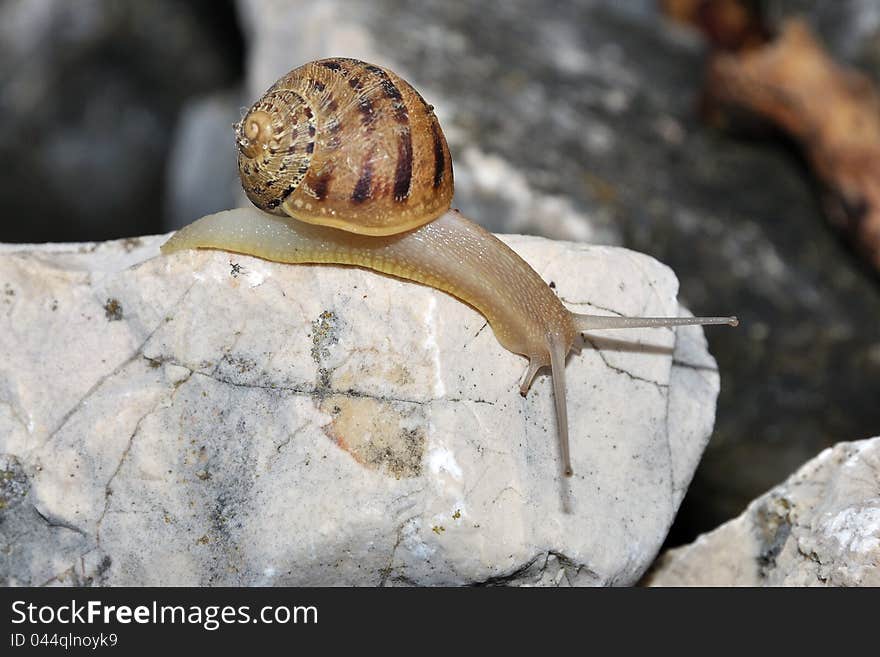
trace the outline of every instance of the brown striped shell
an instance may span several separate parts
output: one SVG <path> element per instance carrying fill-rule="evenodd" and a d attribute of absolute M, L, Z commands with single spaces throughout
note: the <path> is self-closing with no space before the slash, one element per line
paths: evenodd
<path fill-rule="evenodd" d="M 368 235 L 387 235 L 406 231 L 432 221 L 450 208 L 453 192 L 453 172 L 448 146 L 432 108 L 410 85 L 389 70 L 353 59 L 335 58 L 309 62 L 285 75 L 258 100 L 236 127 L 241 181 L 248 198 L 260 209 L 275 214 L 291 216 L 299 220 Z"/>

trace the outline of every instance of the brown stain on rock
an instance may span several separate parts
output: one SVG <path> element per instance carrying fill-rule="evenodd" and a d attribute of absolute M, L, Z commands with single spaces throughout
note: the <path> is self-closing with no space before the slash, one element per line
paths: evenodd
<path fill-rule="evenodd" d="M 324 433 L 362 465 L 399 479 L 419 476 L 422 471 L 422 461 L 425 449 L 424 412 L 420 405 L 365 397 L 355 397 L 347 395 L 329 395 L 320 402 L 319 409 L 334 419 L 322 428 Z"/>
<path fill-rule="evenodd" d="M 362 381 L 365 375 L 371 375 L 396 387 L 402 387 L 412 383 L 415 378 L 412 372 L 405 364 L 389 358 L 373 347 L 368 350 L 360 350 L 374 352 L 364 355 L 362 366 L 349 369 L 345 368 L 334 370 L 334 387 L 338 389 L 349 389 L 355 387 L 358 381 Z"/>

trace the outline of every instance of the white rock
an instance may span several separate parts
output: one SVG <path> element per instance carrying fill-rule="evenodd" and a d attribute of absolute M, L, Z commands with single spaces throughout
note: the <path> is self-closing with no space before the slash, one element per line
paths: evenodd
<path fill-rule="evenodd" d="M 655 586 L 719 585 L 781 585 L 880 586 L 880 445 L 880 436 L 870 439 L 837 445 L 825 450 L 802 467 L 786 481 L 751 503 L 741 516 L 696 539 L 695 543 L 664 553 L 645 583 Z"/>
<path fill-rule="evenodd" d="M 503 350 L 482 317 L 460 301 L 433 289 L 354 268 L 282 265 L 212 250 L 157 257 L 161 236 L 98 244 L 0 247 L 0 448 L 3 470 L 0 576 L 8 584 L 202 585 L 461 584 L 485 582 L 551 585 L 631 584 L 651 562 L 668 530 L 712 427 L 718 377 L 699 328 L 598 333 L 567 364 L 574 478 L 562 478 L 549 378 L 540 376 L 526 399 L 517 394 L 525 359 Z M 503 238 L 540 271 L 572 309 L 653 315 L 677 315 L 677 282 L 669 268 L 631 251 L 514 236 Z"/>

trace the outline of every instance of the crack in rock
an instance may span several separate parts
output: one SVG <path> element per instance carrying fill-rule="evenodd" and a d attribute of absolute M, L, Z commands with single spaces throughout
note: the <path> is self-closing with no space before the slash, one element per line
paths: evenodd
<path fill-rule="evenodd" d="M 360 399 L 370 399 L 387 403 L 398 403 L 418 405 L 428 405 L 436 403 L 470 403 L 494 406 L 496 402 L 479 398 L 451 397 L 432 398 L 425 400 L 379 395 L 353 389 L 340 390 L 320 385 L 290 385 L 250 383 L 240 382 L 221 377 L 215 375 L 216 368 L 209 372 L 193 368 L 171 357 L 144 357 L 157 364 L 169 364 L 181 367 L 194 374 L 205 377 L 222 384 L 238 388 L 279 392 L 312 398 L 322 399 L 334 396 L 346 397 Z"/>
<path fill-rule="evenodd" d="M 51 515 L 41 510 L 36 504 L 31 504 L 32 508 L 36 515 L 44 521 L 49 527 L 66 529 L 74 532 L 84 537 L 88 537 L 85 531 L 71 523 Z"/>
<path fill-rule="evenodd" d="M 589 301 L 571 300 L 559 294 L 559 299 L 567 305 L 576 306 L 587 306 L 608 312 L 616 316 L 623 317 L 623 313 L 614 309 L 594 303 Z"/>
<path fill-rule="evenodd" d="M 488 578 L 475 584 L 478 586 L 506 586 L 534 582 L 540 582 L 553 562 L 558 563 L 560 570 L 555 577 L 554 583 L 558 586 L 563 577 L 570 586 L 577 586 L 582 585 L 577 581 L 582 573 L 595 583 L 602 582 L 602 577 L 587 564 L 571 558 L 561 551 L 549 549 L 538 552 L 519 566 L 506 573 Z"/>
<path fill-rule="evenodd" d="M 668 389 L 669 383 L 661 383 L 655 380 L 645 378 L 634 374 L 622 368 L 613 365 L 609 363 L 602 350 L 593 340 L 585 335 L 583 335 L 583 339 L 590 344 L 607 368 L 615 372 L 625 375 L 635 381 L 639 381 L 650 384 L 660 389 Z"/>
<path fill-rule="evenodd" d="M 142 423 L 159 408 L 159 406 L 167 400 L 171 401 L 177 393 L 180 388 L 191 376 L 192 371 L 188 376 L 175 384 L 173 389 L 168 397 L 162 396 L 158 399 L 148 411 L 138 419 L 130 436 L 126 446 L 121 455 L 116 467 L 107 481 L 104 486 L 105 496 L 104 508 L 96 522 L 95 529 L 95 541 L 97 546 L 100 546 L 100 532 L 103 521 L 109 509 L 112 495 L 112 485 L 126 460 L 132 448 L 134 441 L 140 430 Z"/>
<path fill-rule="evenodd" d="M 673 367 L 680 367 L 686 369 L 697 371 L 703 371 L 718 374 L 719 370 L 715 367 L 704 366 L 673 358 L 672 363 Z"/>
<path fill-rule="evenodd" d="M 91 574 L 87 574 L 87 570 L 85 559 L 91 554 L 96 551 L 97 547 L 92 547 L 80 555 L 75 562 L 65 569 L 52 576 L 38 585 L 40 587 L 45 587 L 56 584 L 64 585 L 67 583 L 62 580 L 69 579 L 69 584 L 76 587 L 82 587 L 94 585 L 96 578 L 100 578 L 110 567 L 112 561 L 110 555 L 104 554 L 100 561 L 96 564 Z M 79 574 L 77 571 L 77 565 L 79 565 Z"/>
<path fill-rule="evenodd" d="M 130 356 L 125 359 L 110 372 L 100 377 L 72 407 L 64 414 L 55 428 L 49 434 L 43 444 L 48 445 L 65 426 L 75 414 L 105 382 L 121 373 L 127 366 L 143 354 L 143 350 L 157 332 L 167 322 L 163 319 L 158 321 L 156 325 Z M 162 316 L 170 316 L 181 304 L 195 284 L 195 281 L 184 292 L 168 313 Z"/>
<path fill-rule="evenodd" d="M 399 524 L 396 530 L 396 538 L 389 555 L 386 566 L 379 570 L 380 580 L 377 587 L 384 588 L 394 569 L 393 562 L 395 554 L 403 539 L 403 530 L 405 526 L 419 517 L 419 513 L 406 519 Z M 395 580 L 399 580 L 396 576 Z"/>

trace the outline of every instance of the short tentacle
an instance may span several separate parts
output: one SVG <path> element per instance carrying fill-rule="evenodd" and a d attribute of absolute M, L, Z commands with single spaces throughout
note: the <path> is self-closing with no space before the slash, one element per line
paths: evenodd
<path fill-rule="evenodd" d="M 526 396 L 539 370 L 544 366 L 544 362 L 533 357 L 529 359 L 529 363 L 520 381 L 520 392 L 522 396 Z"/>

